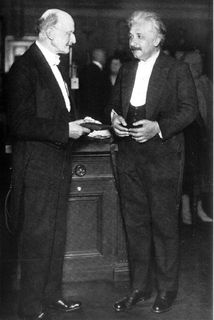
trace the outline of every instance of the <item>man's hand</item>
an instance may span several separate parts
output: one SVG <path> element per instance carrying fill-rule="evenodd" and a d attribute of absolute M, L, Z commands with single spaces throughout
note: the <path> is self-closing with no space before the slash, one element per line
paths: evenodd
<path fill-rule="evenodd" d="M 69 123 L 69 137 L 74 139 L 78 139 L 79 138 L 83 135 L 88 134 L 92 131 L 91 130 L 83 127 L 79 124 L 84 123 L 84 120 L 82 119 L 79 120 L 74 121 L 70 122 Z"/>
<path fill-rule="evenodd" d="M 133 123 L 133 128 L 129 128 L 129 132 L 133 139 L 140 143 L 143 143 L 147 141 L 156 135 L 160 133 L 160 129 L 158 123 L 155 121 L 145 120 L 141 120 Z M 134 128 L 136 126 L 141 126 L 137 128 Z"/>
<path fill-rule="evenodd" d="M 127 124 L 124 118 L 123 117 L 116 114 L 115 114 L 112 119 L 112 126 L 116 135 L 120 137 L 124 137 L 129 136 L 129 131 L 127 127 Z"/>

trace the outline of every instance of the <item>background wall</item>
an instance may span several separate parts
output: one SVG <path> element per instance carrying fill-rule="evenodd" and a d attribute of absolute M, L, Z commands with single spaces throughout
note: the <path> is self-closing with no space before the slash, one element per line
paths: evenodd
<path fill-rule="evenodd" d="M 127 0 L 41 0 L 0 0 L 0 16 L 2 17 L 4 25 L 4 31 L 3 36 L 8 35 L 13 35 L 19 38 L 25 35 L 35 35 L 34 26 L 37 18 L 48 8 L 56 8 L 63 9 L 70 13 L 74 18 L 76 25 L 76 31 L 77 43 L 73 49 L 73 56 L 78 64 L 82 64 L 87 61 L 88 53 L 93 47 L 103 47 L 110 56 L 115 50 L 124 50 L 128 53 L 127 40 L 127 30 L 125 22 L 130 13 L 134 10 L 143 9 L 158 10 L 167 25 L 168 31 L 167 40 L 165 46 L 172 52 L 179 49 L 184 49 L 197 48 L 205 54 L 206 68 L 207 73 L 211 76 L 212 54 L 212 4 L 211 0 Z"/>

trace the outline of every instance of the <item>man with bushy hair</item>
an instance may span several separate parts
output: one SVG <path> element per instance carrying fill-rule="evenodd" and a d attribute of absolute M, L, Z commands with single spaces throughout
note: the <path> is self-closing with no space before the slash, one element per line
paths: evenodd
<path fill-rule="evenodd" d="M 184 152 L 184 144 L 183 129 L 195 119 L 197 112 L 197 98 L 194 83 L 188 66 L 163 53 L 161 47 L 166 35 L 165 25 L 156 13 L 147 11 L 135 11 L 128 20 L 129 30 L 129 46 L 135 60 L 124 64 L 120 69 L 108 108 L 110 112 L 112 125 L 118 142 L 117 167 L 120 187 L 121 208 L 127 236 L 128 253 L 131 281 L 131 292 L 124 298 L 114 303 L 114 308 L 117 312 L 130 310 L 140 301 L 144 301 L 150 298 L 153 290 L 152 266 L 154 266 L 157 295 L 151 310 L 156 313 L 162 313 L 170 309 L 176 297 L 178 288 L 179 244 L 178 219 L 182 180 Z"/>

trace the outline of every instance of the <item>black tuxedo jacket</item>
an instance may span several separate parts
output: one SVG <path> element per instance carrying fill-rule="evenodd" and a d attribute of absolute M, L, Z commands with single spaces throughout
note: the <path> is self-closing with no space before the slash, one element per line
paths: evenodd
<path fill-rule="evenodd" d="M 7 77 L 7 95 L 8 127 L 12 138 L 13 158 L 13 171 L 12 180 L 14 187 L 14 211 L 19 214 L 24 186 L 38 185 L 45 190 L 49 188 L 50 183 L 58 185 L 58 182 L 66 172 L 66 176 L 70 174 L 69 170 L 71 153 L 72 139 L 69 139 L 69 127 L 68 123 L 76 118 L 76 113 L 73 101 L 71 101 L 71 112 L 68 112 L 60 88 L 50 67 L 43 55 L 37 46 L 34 43 L 12 66 Z"/>
<path fill-rule="evenodd" d="M 180 62 L 173 58 L 168 56 L 161 52 L 156 61 L 149 81 L 146 104 L 146 119 L 158 122 L 163 138 L 162 142 L 163 142 L 171 148 L 177 147 L 183 140 L 182 130 L 194 120 L 198 112 L 197 96 L 195 86 L 188 66 L 184 63 Z M 123 65 L 120 70 L 113 92 L 111 100 L 108 106 L 108 110 L 114 109 L 117 113 L 121 115 L 126 119 L 136 74 L 138 64 L 136 60 Z"/>

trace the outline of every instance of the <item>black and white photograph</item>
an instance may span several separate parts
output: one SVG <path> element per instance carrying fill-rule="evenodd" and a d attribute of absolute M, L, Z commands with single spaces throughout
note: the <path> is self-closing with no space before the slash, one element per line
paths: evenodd
<path fill-rule="evenodd" d="M 213 320 L 213 2 L 208 0 L 0 0 L 0 320 Z"/>

